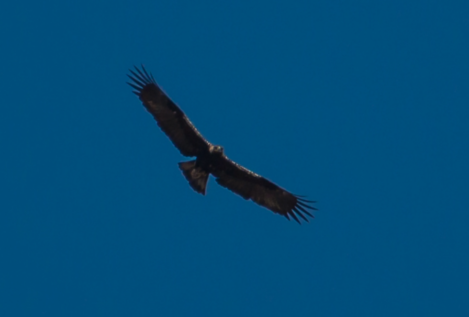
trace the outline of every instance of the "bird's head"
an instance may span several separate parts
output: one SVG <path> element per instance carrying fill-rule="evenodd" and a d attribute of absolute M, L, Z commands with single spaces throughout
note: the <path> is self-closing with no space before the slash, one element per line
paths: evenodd
<path fill-rule="evenodd" d="M 212 154 L 216 154 L 223 155 L 224 151 L 223 147 L 218 145 L 214 145 L 216 146 L 211 146 L 210 151 Z"/>

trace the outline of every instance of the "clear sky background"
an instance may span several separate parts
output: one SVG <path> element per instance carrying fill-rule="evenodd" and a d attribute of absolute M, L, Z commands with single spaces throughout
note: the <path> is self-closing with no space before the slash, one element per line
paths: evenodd
<path fill-rule="evenodd" d="M 112 1 L 12 1 L 0 4 L 0 104 L 2 112 L 0 119 L 0 316 L 469 316 L 469 2 L 461 1 Z M 318 201 L 316 216 L 309 224 L 298 225 L 226 190 L 210 179 L 206 197 L 193 192 L 176 165 L 184 160 L 126 84 L 129 67 L 143 63 L 167 93 L 182 109 L 210 142 L 223 145 L 228 157 L 291 191 Z"/>

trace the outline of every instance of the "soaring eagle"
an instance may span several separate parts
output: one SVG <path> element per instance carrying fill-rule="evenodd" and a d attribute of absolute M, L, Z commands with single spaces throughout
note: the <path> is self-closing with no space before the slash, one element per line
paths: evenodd
<path fill-rule="evenodd" d="M 262 206 L 289 219 L 293 218 L 300 224 L 298 216 L 308 222 L 307 216 L 314 217 L 307 209 L 318 210 L 308 204 L 313 202 L 293 194 L 280 187 L 263 177 L 230 160 L 224 153 L 223 147 L 209 143 L 199 132 L 184 113 L 162 90 L 156 83 L 152 75 L 147 72 L 142 65 L 141 70 L 135 66 L 135 71 L 131 70 L 128 76 L 132 81 L 127 83 L 136 90 L 132 91 L 138 96 L 149 113 L 151 113 L 159 126 L 184 156 L 197 158 L 195 160 L 179 163 L 179 167 L 192 188 L 200 194 L 205 195 L 209 173 L 216 178 L 217 183 L 248 200 L 250 199 Z"/>

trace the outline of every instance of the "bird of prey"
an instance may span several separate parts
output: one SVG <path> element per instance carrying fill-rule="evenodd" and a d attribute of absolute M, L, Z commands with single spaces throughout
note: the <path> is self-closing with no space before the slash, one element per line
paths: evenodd
<path fill-rule="evenodd" d="M 247 200 L 251 199 L 256 203 L 290 220 L 290 216 L 300 224 L 298 216 L 308 222 L 307 216 L 315 218 L 308 210 L 318 210 L 310 205 L 315 202 L 304 199 L 303 196 L 293 194 L 280 187 L 263 177 L 230 160 L 224 153 L 223 146 L 213 145 L 202 136 L 185 114 L 163 91 L 157 84 L 152 75 L 143 67 L 130 70 L 131 75 L 127 75 L 132 81 L 127 83 L 136 90 L 132 91 L 137 95 L 149 113 L 151 113 L 161 129 L 184 156 L 197 158 L 191 161 L 180 162 L 179 167 L 192 188 L 200 194 L 205 195 L 208 178 L 211 173 L 216 178 L 216 182 Z"/>

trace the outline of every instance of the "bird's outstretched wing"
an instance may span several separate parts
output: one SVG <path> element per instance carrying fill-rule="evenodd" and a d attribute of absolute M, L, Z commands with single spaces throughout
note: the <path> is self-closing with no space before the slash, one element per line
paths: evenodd
<path fill-rule="evenodd" d="M 127 75 L 132 81 L 127 83 L 136 90 L 133 91 L 140 99 L 146 108 L 153 116 L 159 126 L 184 156 L 196 156 L 204 151 L 208 151 L 210 144 L 198 131 L 183 112 L 162 90 L 156 83 L 152 75 L 147 72 L 142 65 L 142 69 L 135 67 L 135 71 L 130 70 L 131 75 Z"/>
<path fill-rule="evenodd" d="M 216 178 L 217 183 L 248 200 L 249 199 L 266 208 L 285 217 L 290 220 L 290 216 L 300 223 L 298 216 L 308 222 L 307 216 L 315 218 L 308 210 L 318 210 L 307 203 L 314 203 L 314 201 L 307 200 L 298 195 L 294 195 L 259 175 L 247 169 L 223 156 L 221 160 L 218 160 L 212 173 Z"/>

